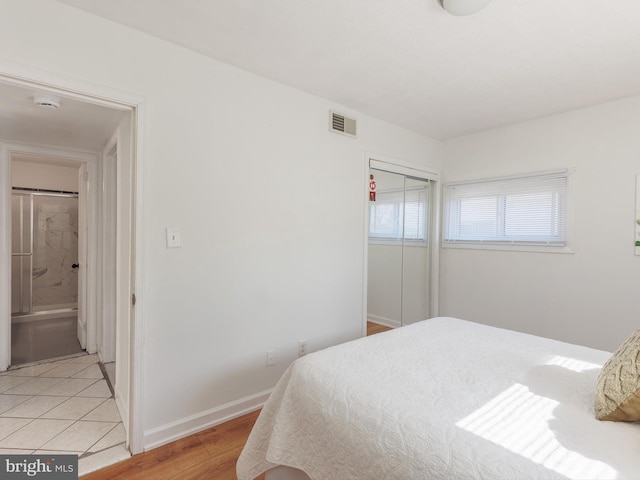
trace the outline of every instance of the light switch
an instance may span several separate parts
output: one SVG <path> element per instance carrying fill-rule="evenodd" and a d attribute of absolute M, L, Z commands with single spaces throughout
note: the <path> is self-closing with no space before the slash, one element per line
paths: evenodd
<path fill-rule="evenodd" d="M 166 231 L 166 244 L 167 248 L 181 248 L 181 239 L 180 232 L 173 228 L 168 228 L 167 226 Z"/>

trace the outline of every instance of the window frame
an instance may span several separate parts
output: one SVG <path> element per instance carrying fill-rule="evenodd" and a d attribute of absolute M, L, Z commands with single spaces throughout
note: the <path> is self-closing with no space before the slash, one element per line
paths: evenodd
<path fill-rule="evenodd" d="M 573 235 L 573 196 L 575 168 L 569 168 L 560 170 L 530 173 L 517 175 L 470 180 L 457 182 L 448 182 L 442 185 L 442 220 L 441 243 L 442 248 L 458 248 L 467 249 L 515 251 L 555 253 L 573 253 L 574 240 Z M 447 195 L 447 189 L 452 186 L 461 185 L 480 185 L 484 183 L 490 184 L 496 182 L 521 181 L 528 178 L 536 179 L 561 175 L 566 176 L 565 219 L 565 243 L 561 244 L 546 242 L 538 242 L 531 240 L 491 240 L 469 239 L 447 239 L 449 228 L 449 222 L 451 211 Z"/>

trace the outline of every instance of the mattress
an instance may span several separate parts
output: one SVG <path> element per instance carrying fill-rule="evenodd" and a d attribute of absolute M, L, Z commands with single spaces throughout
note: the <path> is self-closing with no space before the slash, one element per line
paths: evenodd
<path fill-rule="evenodd" d="M 461 320 L 441 317 L 339 345 L 298 359 L 286 371 L 263 408 L 237 464 L 238 480 L 249 480 L 280 465 L 304 471 L 312 480 L 509 479 L 635 479 L 640 475 L 640 424 L 600 422 L 594 418 L 594 396 L 598 372 L 611 353 Z"/>

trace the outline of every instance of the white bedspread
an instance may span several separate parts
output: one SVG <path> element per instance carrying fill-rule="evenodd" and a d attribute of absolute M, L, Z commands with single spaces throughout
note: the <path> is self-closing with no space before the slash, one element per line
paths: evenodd
<path fill-rule="evenodd" d="M 507 479 L 550 478 L 594 479 L 640 479 L 640 424 L 601 422 L 594 418 L 593 402 L 597 375 L 610 353 L 450 318 L 437 318 L 333 347 L 301 358 L 286 371 L 262 411 L 237 464 L 238 480 L 250 480 L 274 466 L 284 465 L 303 470 L 313 480 Z"/>

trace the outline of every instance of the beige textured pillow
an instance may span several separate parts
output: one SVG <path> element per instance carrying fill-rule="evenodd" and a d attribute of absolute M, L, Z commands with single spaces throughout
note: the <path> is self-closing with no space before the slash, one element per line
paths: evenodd
<path fill-rule="evenodd" d="M 601 420 L 634 422 L 640 420 L 640 329 L 638 329 L 622 344 L 605 364 L 599 374 L 595 399 L 596 418 Z"/>

